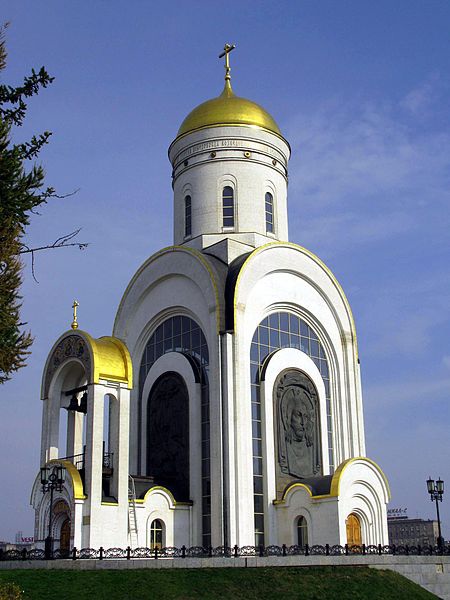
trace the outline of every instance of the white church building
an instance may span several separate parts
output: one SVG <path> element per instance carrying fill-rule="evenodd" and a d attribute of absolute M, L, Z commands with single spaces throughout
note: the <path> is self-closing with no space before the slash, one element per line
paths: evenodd
<path fill-rule="evenodd" d="M 378 465 L 366 457 L 360 370 L 355 324 L 345 293 L 327 266 L 311 252 L 289 241 L 287 199 L 290 147 L 273 118 L 258 104 L 235 95 L 230 84 L 229 47 L 225 47 L 225 86 L 221 95 L 197 106 L 186 117 L 168 151 L 172 166 L 174 243 L 153 255 L 139 268 L 122 296 L 111 336 L 95 338 L 78 328 L 75 308 L 73 326 L 54 343 L 44 369 L 41 394 L 43 408 L 41 458 L 44 480 L 58 467 L 59 486 L 52 491 L 42 485 L 40 472 L 32 488 L 31 503 L 35 510 L 35 539 L 42 541 L 50 534 L 57 548 L 195 547 L 339 544 L 388 544 L 386 507 L 390 493 L 386 478 Z"/>

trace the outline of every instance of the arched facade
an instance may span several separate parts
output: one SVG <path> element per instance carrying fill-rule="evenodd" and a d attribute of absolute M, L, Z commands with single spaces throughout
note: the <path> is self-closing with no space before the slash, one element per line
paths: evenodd
<path fill-rule="evenodd" d="M 54 499 L 68 507 L 58 522 L 65 545 L 69 528 L 71 546 L 212 546 L 345 543 L 349 514 L 359 521 L 362 543 L 387 543 L 386 505 L 390 490 L 379 467 L 366 458 L 359 359 L 354 321 L 348 301 L 335 277 L 321 260 L 306 249 L 288 242 L 287 182 L 290 148 L 272 117 L 259 104 L 233 95 L 228 70 L 223 94 L 198 106 L 186 118 L 168 151 L 173 170 L 174 244 L 149 257 L 133 276 L 120 302 L 111 336 L 96 339 L 77 329 L 65 333 L 55 344 L 45 365 L 42 388 L 43 412 L 41 465 L 62 464 L 69 475 Z M 42 540 L 50 506 L 37 478 L 31 498 L 37 514 L 37 537 Z"/>

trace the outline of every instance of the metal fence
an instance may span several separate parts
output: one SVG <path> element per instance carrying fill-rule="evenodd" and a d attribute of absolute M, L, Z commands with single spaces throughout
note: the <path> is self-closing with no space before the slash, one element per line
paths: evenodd
<path fill-rule="evenodd" d="M 324 545 L 302 546 L 294 545 L 288 546 L 284 544 L 282 546 L 272 545 L 266 547 L 262 546 L 225 547 L 223 546 L 206 548 L 201 546 L 185 547 L 178 548 L 174 547 L 154 548 L 141 547 L 133 549 L 129 547 L 125 548 L 110 548 L 106 549 L 102 547 L 98 549 L 88 548 L 65 550 L 58 549 L 47 555 L 45 551 L 40 549 L 27 550 L 23 549 L 0 550 L 0 561 L 13 561 L 59 559 L 81 560 L 92 559 L 102 560 L 115 559 L 129 560 L 134 559 L 158 559 L 223 557 L 230 558 L 248 557 L 293 556 L 363 556 L 378 555 L 427 556 L 450 555 L 450 545 L 436 546 L 429 545 L 423 546 L 381 545 Z"/>

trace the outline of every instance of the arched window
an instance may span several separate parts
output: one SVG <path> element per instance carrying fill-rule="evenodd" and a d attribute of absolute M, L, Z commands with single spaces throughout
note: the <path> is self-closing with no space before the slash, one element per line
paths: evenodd
<path fill-rule="evenodd" d="M 296 348 L 308 355 L 320 371 L 325 388 L 327 418 L 328 446 L 330 473 L 334 472 L 330 376 L 328 362 L 324 349 L 315 331 L 301 318 L 288 312 L 278 312 L 268 316 L 259 324 L 253 336 L 250 353 L 250 367 L 253 458 L 254 504 L 255 545 L 265 545 L 264 526 L 264 506 L 262 417 L 260 387 L 260 376 L 265 358 L 274 351 L 283 348 Z"/>
<path fill-rule="evenodd" d="M 274 233 L 274 216 L 273 197 L 271 193 L 267 192 L 265 195 L 265 211 L 266 233 Z"/>
<path fill-rule="evenodd" d="M 190 195 L 186 195 L 184 200 L 185 220 L 185 237 L 188 237 L 192 235 L 192 214 L 191 197 Z"/>
<path fill-rule="evenodd" d="M 150 529 L 150 549 L 156 549 L 154 548 L 161 549 L 163 546 L 163 541 L 164 525 L 162 521 L 158 519 L 152 521 Z"/>
<path fill-rule="evenodd" d="M 302 516 L 299 516 L 297 522 L 297 544 L 303 548 L 308 543 L 308 532 L 306 519 Z"/>
<path fill-rule="evenodd" d="M 234 189 L 230 186 L 225 186 L 223 189 L 222 199 L 223 201 L 223 227 L 230 228 L 234 228 Z"/>
<path fill-rule="evenodd" d="M 198 323 L 185 316 L 175 316 L 169 318 L 158 326 L 148 342 L 142 357 L 139 373 L 139 389 L 138 422 L 139 431 L 138 442 L 138 463 L 140 468 L 143 451 L 142 444 L 142 429 L 145 425 L 142 420 L 143 388 L 146 377 L 152 366 L 158 358 L 167 352 L 181 352 L 191 357 L 200 369 L 201 383 L 201 421 L 202 441 L 201 446 L 202 468 L 202 515 L 203 547 L 211 546 L 211 512 L 210 437 L 209 388 L 208 382 L 209 364 L 209 354 L 206 339 Z"/>

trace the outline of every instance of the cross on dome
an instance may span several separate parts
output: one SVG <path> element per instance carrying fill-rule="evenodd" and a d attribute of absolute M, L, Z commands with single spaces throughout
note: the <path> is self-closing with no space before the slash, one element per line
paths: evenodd
<path fill-rule="evenodd" d="M 231 79 L 230 72 L 231 70 L 229 62 L 229 53 L 237 46 L 234 44 L 225 44 L 224 49 L 224 51 L 219 55 L 219 59 L 225 57 L 225 81 L 229 81 Z"/>
<path fill-rule="evenodd" d="M 72 306 L 73 310 L 73 320 L 71 326 L 72 329 L 75 330 L 78 328 L 77 315 L 77 308 L 79 305 L 78 301 L 76 300 L 74 300 L 74 302 Z"/>

